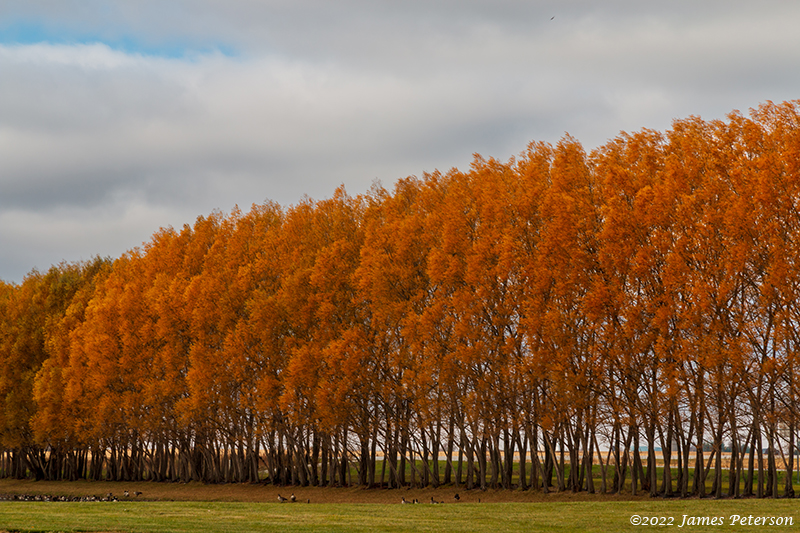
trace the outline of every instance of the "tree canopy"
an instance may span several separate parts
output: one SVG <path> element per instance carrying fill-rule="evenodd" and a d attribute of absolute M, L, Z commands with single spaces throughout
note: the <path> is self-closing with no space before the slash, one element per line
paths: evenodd
<path fill-rule="evenodd" d="M 794 377 L 800 330 L 800 101 L 764 104 L 745 115 L 734 111 L 725 120 L 677 119 L 670 130 L 623 133 L 590 153 L 568 135 L 556 144 L 534 143 L 507 163 L 476 155 L 470 168 L 401 179 L 389 191 L 377 185 L 364 195 L 350 196 L 342 187 L 329 199 L 283 207 L 269 202 L 227 214 L 215 212 L 179 229 L 163 228 L 147 243 L 117 258 L 53 266 L 46 272 L 33 271 L 19 284 L 0 284 L 0 475 L 41 479 L 190 480 L 314 485 L 516 487 L 524 489 L 618 492 L 626 486 L 655 495 L 704 495 L 709 475 L 714 496 L 723 496 L 722 470 L 729 469 L 728 494 L 792 495 L 800 380 Z M 593 465 L 601 467 L 600 487 L 590 473 Z M 787 470 L 785 487 L 778 487 L 778 470 Z"/>

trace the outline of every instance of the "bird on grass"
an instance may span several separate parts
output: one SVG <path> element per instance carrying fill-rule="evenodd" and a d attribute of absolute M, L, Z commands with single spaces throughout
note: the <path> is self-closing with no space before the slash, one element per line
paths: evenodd
<path fill-rule="evenodd" d="M 292 503 L 295 503 L 296 502 L 296 498 L 293 492 L 290 497 Z"/>
<path fill-rule="evenodd" d="M 456 501 L 460 501 L 460 497 L 458 493 L 457 492 L 454 496 L 454 498 Z"/>
<path fill-rule="evenodd" d="M 402 497 L 401 502 L 401 504 L 406 504 L 410 502 L 406 501 L 405 497 Z"/>
<path fill-rule="evenodd" d="M 278 500 L 280 503 L 284 503 L 284 502 L 288 501 L 288 499 L 284 497 L 279 494 L 278 495 Z"/>

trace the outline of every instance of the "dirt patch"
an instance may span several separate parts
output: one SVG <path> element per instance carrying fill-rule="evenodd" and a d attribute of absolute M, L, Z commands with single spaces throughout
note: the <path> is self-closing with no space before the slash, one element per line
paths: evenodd
<path fill-rule="evenodd" d="M 407 501 L 417 500 L 421 503 L 430 503 L 432 498 L 439 503 L 480 503 L 566 501 L 625 501 L 649 499 L 647 495 L 608 495 L 566 492 L 545 494 L 539 491 L 499 490 L 467 490 L 450 486 L 433 489 L 393 489 L 329 488 L 267 485 L 261 484 L 221 484 L 207 485 L 199 483 L 111 482 L 102 481 L 98 482 L 86 481 L 65 482 L 14 480 L 0 480 L 0 498 L 12 495 L 35 495 L 64 496 L 69 498 L 94 496 L 99 499 L 104 498 L 111 494 L 120 501 L 210 501 L 278 503 L 278 494 L 288 499 L 294 493 L 297 503 L 286 502 L 285 505 L 296 505 L 312 503 L 400 503 L 403 497 Z M 460 500 L 454 499 L 458 493 Z M 134 496 L 137 491 L 142 494 Z"/>

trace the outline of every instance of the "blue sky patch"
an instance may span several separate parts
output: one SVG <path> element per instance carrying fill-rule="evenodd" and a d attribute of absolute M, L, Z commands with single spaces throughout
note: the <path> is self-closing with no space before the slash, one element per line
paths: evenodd
<path fill-rule="evenodd" d="M 0 44 L 8 45 L 57 44 L 65 45 L 102 43 L 113 49 L 129 54 L 176 59 L 183 59 L 198 55 L 217 53 L 230 57 L 235 57 L 240 54 L 233 46 L 222 43 L 191 43 L 177 39 L 156 41 L 151 39 L 147 40 L 134 35 L 125 34 L 112 36 L 99 33 L 82 32 L 63 27 L 55 28 L 36 22 L 24 21 L 18 21 L 8 24 L 0 24 Z"/>

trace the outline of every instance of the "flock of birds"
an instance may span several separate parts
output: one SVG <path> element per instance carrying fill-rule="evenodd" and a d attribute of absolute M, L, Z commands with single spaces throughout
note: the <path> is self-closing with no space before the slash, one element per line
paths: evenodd
<path fill-rule="evenodd" d="M 405 497 L 401 497 L 401 504 L 420 504 L 419 500 L 415 498 L 410 501 L 405 499 Z M 430 499 L 430 504 L 444 504 L 444 501 L 436 501 L 432 495 Z M 453 498 L 457 503 L 461 499 L 458 493 L 456 493 Z M 478 499 L 479 504 L 481 499 Z"/>
<path fill-rule="evenodd" d="M 110 492 L 103 497 L 93 495 L 89 496 L 73 496 L 31 495 L 0 495 L 0 501 L 43 501 L 48 502 L 52 501 L 71 502 L 115 502 L 120 501 L 118 497 Z M 298 500 L 293 492 L 288 498 L 278 494 L 277 498 L 280 503 L 296 503 Z M 132 491 L 125 490 L 122 495 L 126 500 L 132 497 L 137 498 L 143 494 L 141 491 Z M 402 497 L 401 504 L 420 504 L 419 500 L 415 498 L 411 500 Z M 442 501 L 438 501 L 431 496 L 430 501 L 431 504 L 442 504 L 446 502 Z M 461 498 L 457 492 L 453 498 L 457 503 Z M 310 503 L 310 499 L 306 499 L 306 503 Z M 477 502 L 480 503 L 480 498 Z"/>
<path fill-rule="evenodd" d="M 279 494 L 278 495 L 278 500 L 280 503 L 284 503 L 288 501 L 292 503 L 296 503 L 297 499 L 294 493 L 293 492 L 289 498 L 284 497 Z M 308 498 L 306 503 L 310 503 L 310 498 L 309 500 Z"/>
<path fill-rule="evenodd" d="M 103 496 L 90 495 L 88 496 L 59 496 L 43 494 L 30 495 L 28 494 L 16 495 L 0 495 L 0 501 L 26 501 L 49 502 L 116 502 L 120 501 L 119 497 L 110 492 Z M 124 490 L 124 498 L 137 497 L 142 495 L 143 493 L 139 491 L 132 491 Z"/>
<path fill-rule="evenodd" d="M 293 493 L 287 498 L 278 493 L 277 498 L 280 503 L 284 503 L 288 502 L 292 503 L 296 503 L 297 499 L 294 493 Z M 420 504 L 419 500 L 415 498 L 410 501 L 403 497 L 401 498 L 401 504 Z M 432 504 L 444 504 L 444 501 L 437 501 L 431 495 L 430 502 Z M 457 502 L 461 500 L 460 496 L 457 492 L 453 498 Z M 310 503 L 310 499 L 307 499 L 306 503 Z M 477 502 L 480 503 L 480 497 Z"/>

